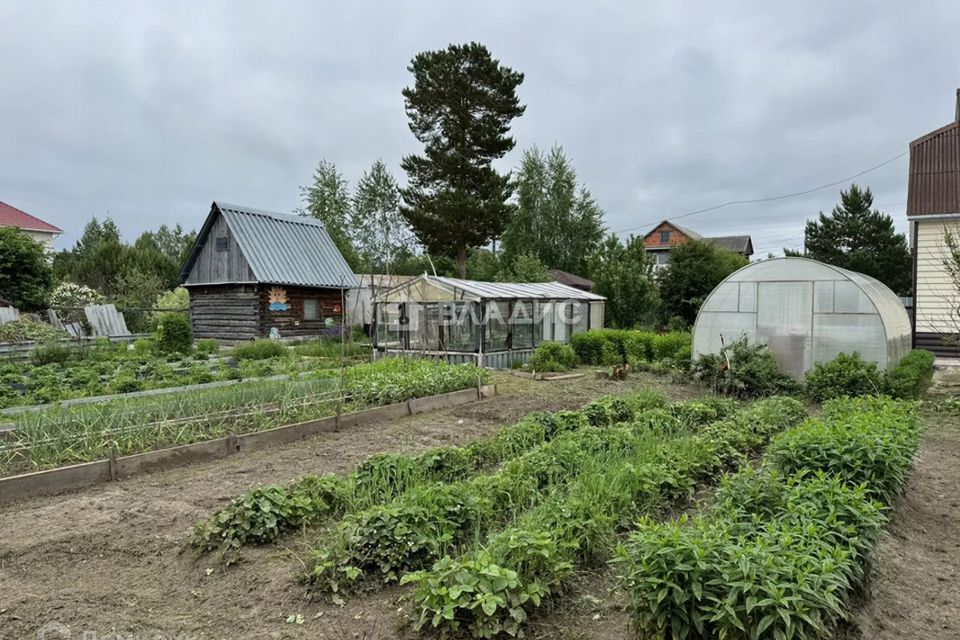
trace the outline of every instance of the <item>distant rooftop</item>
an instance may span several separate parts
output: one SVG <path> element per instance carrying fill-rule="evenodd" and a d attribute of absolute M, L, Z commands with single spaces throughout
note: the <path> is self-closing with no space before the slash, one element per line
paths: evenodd
<path fill-rule="evenodd" d="M 61 229 L 6 203 L 0 201 L 0 227 L 16 227 L 26 231 L 32 231 L 56 234 L 64 233 Z"/>

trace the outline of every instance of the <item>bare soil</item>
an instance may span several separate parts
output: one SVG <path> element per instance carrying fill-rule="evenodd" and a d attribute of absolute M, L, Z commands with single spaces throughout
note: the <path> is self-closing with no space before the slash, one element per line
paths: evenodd
<path fill-rule="evenodd" d="M 441 444 L 459 444 L 492 434 L 532 410 L 575 408 L 604 393 L 624 393 L 640 387 L 659 387 L 677 400 L 697 395 L 697 390 L 640 373 L 621 383 L 597 379 L 591 374 L 579 379 L 539 382 L 497 373 L 498 397 L 448 410 L 379 423 L 209 463 L 147 475 L 70 494 L 31 500 L 0 508 L 0 639 L 37 638 L 38 629 L 47 629 L 46 639 L 68 637 L 57 632 L 68 628 L 74 638 L 99 639 L 316 638 L 381 640 L 407 637 L 398 612 L 405 589 L 393 588 L 349 598 L 342 607 L 325 600 L 309 601 L 295 578 L 308 560 L 308 549 L 321 532 L 313 531 L 290 536 L 273 546 L 243 550 L 241 562 L 227 567 L 185 544 L 192 525 L 252 485 L 288 481 L 308 473 L 346 472 L 373 453 L 385 451 L 413 452 Z M 931 413 L 920 456 L 878 552 L 869 589 L 855 609 L 852 624 L 837 635 L 845 640 L 960 639 L 960 417 Z M 625 595 L 618 590 L 610 568 L 579 573 L 564 596 L 534 617 L 526 636 L 546 640 L 618 640 L 629 637 L 629 619 L 623 611 Z"/>
<path fill-rule="evenodd" d="M 932 414 L 926 415 L 928 428 L 916 466 L 908 481 L 906 489 L 895 505 L 887 531 L 874 560 L 870 583 L 846 637 L 868 640 L 949 640 L 960 640 L 960 415 Z"/>
<path fill-rule="evenodd" d="M 414 452 L 442 444 L 458 444 L 489 435 L 533 410 L 575 408 L 602 394 L 627 392 L 642 387 L 658 387 L 678 400 L 698 394 L 694 388 L 667 384 L 666 379 L 640 373 L 623 382 L 599 380 L 589 371 L 584 378 L 550 381 L 535 381 L 497 373 L 498 397 L 450 409 L 374 424 L 212 462 L 137 477 L 63 495 L 33 499 L 0 508 L 0 638 L 36 638 L 40 629 L 48 629 L 47 638 L 60 638 L 63 624 L 78 638 L 114 638 L 392 638 L 400 634 L 397 612 L 399 588 L 350 599 L 344 607 L 307 599 L 294 577 L 307 563 L 309 545 L 317 531 L 293 535 L 274 546 L 244 550 L 240 562 L 227 567 L 186 545 L 191 526 L 254 484 L 286 482 L 310 473 L 346 472 L 374 453 L 386 451 Z"/>

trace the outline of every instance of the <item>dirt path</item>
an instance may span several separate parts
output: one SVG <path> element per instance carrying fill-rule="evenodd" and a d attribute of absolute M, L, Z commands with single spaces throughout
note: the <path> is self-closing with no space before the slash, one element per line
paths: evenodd
<path fill-rule="evenodd" d="M 308 473 L 345 472 L 376 451 L 419 451 L 439 444 L 457 444 L 488 435 L 532 410 L 575 408 L 603 393 L 623 393 L 645 386 L 659 387 L 678 399 L 695 394 L 692 389 L 666 384 L 662 378 L 639 374 L 624 382 L 599 381 L 592 377 L 541 384 L 499 373 L 497 398 L 442 411 L 362 427 L 221 460 L 148 475 L 64 495 L 26 501 L 0 508 L 0 638 L 33 638 L 47 624 L 47 639 L 67 637 L 57 632 L 67 627 L 75 638 L 131 637 L 154 640 L 204 638 L 386 638 L 397 636 L 396 594 L 389 591 L 351 600 L 344 608 L 303 600 L 303 590 L 292 578 L 308 557 L 306 538 L 297 535 L 284 540 L 283 545 L 245 551 L 241 562 L 226 569 L 184 545 L 190 529 L 199 520 L 253 484 L 285 482 Z M 287 616 L 303 615 L 303 624 L 285 622 Z"/>
<path fill-rule="evenodd" d="M 905 493 L 896 503 L 887 535 L 880 545 L 868 598 L 855 615 L 855 629 L 848 635 L 866 640 L 960 640 L 960 416 L 928 415 L 928 428 L 916 467 L 909 479 Z"/>

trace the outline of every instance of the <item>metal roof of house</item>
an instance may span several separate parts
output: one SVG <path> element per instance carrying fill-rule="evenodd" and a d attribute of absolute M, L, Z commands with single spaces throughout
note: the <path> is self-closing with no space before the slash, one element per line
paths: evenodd
<path fill-rule="evenodd" d="M 908 218 L 932 215 L 941 215 L 960 214 L 960 89 L 957 89 L 956 121 L 925 135 L 910 143 L 909 177 L 906 214 Z"/>
<path fill-rule="evenodd" d="M 455 299 L 471 299 L 476 300 L 499 299 L 583 300 L 603 300 L 607 298 L 556 282 L 530 283 L 508 283 L 476 281 L 438 276 L 433 276 L 425 274 L 384 293 L 382 297 L 392 297 L 400 290 L 406 288 L 415 288 L 417 284 L 422 282 L 446 291 L 457 294 Z M 424 298 L 424 302 L 430 302 Z"/>
<path fill-rule="evenodd" d="M 751 236 L 747 235 L 741 235 L 737 236 L 707 237 L 702 239 L 706 242 L 712 245 L 735 252 L 751 255 L 753 252 Z"/>
<path fill-rule="evenodd" d="M 215 201 L 193 248 L 181 271 L 180 281 L 185 282 L 206 240 L 217 214 L 222 215 L 259 283 L 282 284 L 313 287 L 350 288 L 358 286 L 357 279 L 321 222 L 308 217 L 288 215 Z"/>
<path fill-rule="evenodd" d="M 6 203 L 0 201 L 0 227 L 15 227 L 23 230 L 56 234 L 62 233 L 61 229 Z"/>

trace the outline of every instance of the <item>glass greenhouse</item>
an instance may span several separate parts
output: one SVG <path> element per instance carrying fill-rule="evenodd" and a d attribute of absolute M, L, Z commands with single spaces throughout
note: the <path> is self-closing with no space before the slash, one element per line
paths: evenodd
<path fill-rule="evenodd" d="M 816 363 L 831 360 L 840 353 L 858 352 L 865 360 L 876 362 L 881 369 L 891 369 L 911 348 L 911 323 L 901 300 L 886 286 L 872 277 L 804 258 L 787 257 L 753 263 L 733 273 L 710 293 L 700 310 L 693 330 L 693 356 L 716 352 L 741 336 L 766 343 L 785 371 L 799 378 Z"/>
<path fill-rule="evenodd" d="M 535 347 L 545 341 L 568 342 L 572 334 L 603 326 L 604 297 L 555 282 L 543 283 L 492 283 L 423 275 L 379 295 L 374 302 L 374 356 L 379 357 L 413 352 L 428 357 L 441 357 L 453 362 L 471 362 L 491 368 L 508 368 L 517 362 L 527 362 Z"/>

